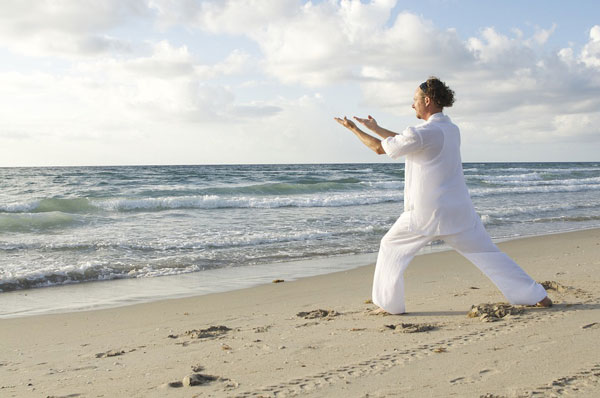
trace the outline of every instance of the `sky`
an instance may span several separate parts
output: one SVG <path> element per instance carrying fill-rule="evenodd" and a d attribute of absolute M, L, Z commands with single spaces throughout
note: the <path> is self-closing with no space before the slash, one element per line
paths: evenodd
<path fill-rule="evenodd" d="M 595 0 L 518 0 L 492 1 L 470 0 L 373 1 L 344 0 L 3 0 L 0 4 L 0 167 L 31 166 L 392 162 L 386 155 L 376 155 L 332 119 L 336 116 L 373 116 L 380 125 L 396 132 L 419 123 L 411 107 L 415 87 L 434 74 L 456 92 L 456 103 L 443 111 L 461 128 L 463 162 L 600 161 L 600 4 Z"/>

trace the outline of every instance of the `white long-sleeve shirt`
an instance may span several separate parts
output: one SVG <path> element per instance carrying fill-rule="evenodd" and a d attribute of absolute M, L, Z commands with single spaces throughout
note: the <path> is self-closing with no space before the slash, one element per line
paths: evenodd
<path fill-rule="evenodd" d="M 472 204 L 464 178 L 460 153 L 460 132 L 457 126 L 451 122 L 449 117 L 440 112 L 433 115 L 424 123 L 417 126 L 407 128 L 399 135 L 387 138 L 381 142 L 386 154 L 395 159 L 402 156 L 406 156 L 405 167 L 404 212 L 410 212 L 410 231 L 424 235 L 447 235 L 457 233 L 472 227 L 478 218 Z"/>

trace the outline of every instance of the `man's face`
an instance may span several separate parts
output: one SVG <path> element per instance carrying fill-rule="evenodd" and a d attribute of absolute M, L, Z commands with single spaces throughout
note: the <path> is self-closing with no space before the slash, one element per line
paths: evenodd
<path fill-rule="evenodd" d="M 425 103 L 425 98 L 420 88 L 417 88 L 414 95 L 412 108 L 414 109 L 416 113 L 416 117 L 419 119 L 423 119 L 426 104 Z"/>

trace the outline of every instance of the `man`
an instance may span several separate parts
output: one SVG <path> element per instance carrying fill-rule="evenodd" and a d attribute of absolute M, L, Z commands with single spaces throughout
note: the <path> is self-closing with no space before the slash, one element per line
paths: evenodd
<path fill-rule="evenodd" d="M 372 300 L 379 308 L 378 312 L 400 314 L 405 313 L 403 273 L 417 252 L 432 240 L 441 239 L 473 263 L 492 280 L 510 303 L 548 307 L 552 305 L 543 287 L 532 279 L 512 260 L 493 244 L 472 204 L 464 178 L 460 153 L 460 131 L 442 111 L 444 107 L 451 107 L 454 101 L 454 92 L 436 77 L 431 77 L 416 89 L 412 107 L 416 113 L 416 118 L 426 121 L 420 125 L 406 128 L 400 135 L 379 126 L 371 116 L 365 119 L 353 117 L 360 123 L 381 137 L 382 141 L 362 131 L 349 119 L 334 118 L 335 120 L 350 130 L 367 146 L 378 154 L 386 154 L 393 158 L 405 156 L 404 212 L 381 240 L 373 283 Z"/>

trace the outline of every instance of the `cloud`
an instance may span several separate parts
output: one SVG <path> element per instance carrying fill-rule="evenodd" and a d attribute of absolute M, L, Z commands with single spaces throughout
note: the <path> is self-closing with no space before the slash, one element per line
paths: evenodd
<path fill-rule="evenodd" d="M 77 75 L 84 76 L 100 84 L 94 86 L 95 96 L 99 100 L 103 97 L 113 99 L 116 108 L 129 110 L 149 119 L 182 120 L 195 123 L 220 120 L 225 123 L 240 122 L 252 116 L 251 109 L 264 116 L 277 111 L 276 107 L 252 103 L 238 103 L 231 87 L 218 83 L 219 79 L 252 68 L 252 64 L 249 55 L 239 50 L 234 50 L 223 60 L 214 64 L 204 64 L 184 45 L 177 47 L 164 40 L 151 45 L 151 54 L 129 59 L 109 58 L 80 62 L 75 69 Z M 237 112 L 238 108 L 244 111 Z"/>
<path fill-rule="evenodd" d="M 33 56 L 59 55 L 66 56 L 86 56 L 110 52 L 127 52 L 132 49 L 128 40 L 119 39 L 106 33 L 107 30 L 121 25 L 136 17 L 150 17 L 151 13 L 143 0 L 70 1 L 38 0 L 4 0 L 2 4 L 2 11 L 0 15 L 0 45 L 10 49 L 17 53 Z"/>
<path fill-rule="evenodd" d="M 298 12 L 300 2 L 296 0 L 209 0 L 205 1 L 185 0 L 149 0 L 149 7 L 156 12 L 159 25 L 165 29 L 170 26 L 182 24 L 218 34 L 222 33 L 243 35 L 262 29 L 271 22 L 278 21 L 284 21 Z"/>
<path fill-rule="evenodd" d="M 133 58 L 118 65 L 128 71 L 133 75 L 139 75 L 168 80 L 173 78 L 184 77 L 194 74 L 195 65 L 195 61 L 189 51 L 187 46 L 173 47 L 167 40 L 163 40 L 153 45 L 153 52 L 150 56 Z"/>
<path fill-rule="evenodd" d="M 514 67 L 517 62 L 523 65 L 531 64 L 532 60 L 536 58 L 532 49 L 525 42 L 520 35 L 513 38 L 500 34 L 493 27 L 488 27 L 482 30 L 480 37 L 472 37 L 467 40 L 467 47 L 475 56 L 474 63 L 485 64 L 489 67 L 493 65 L 498 69 L 505 69 L 508 67 Z"/>
<path fill-rule="evenodd" d="M 260 6 L 251 1 L 203 2 L 189 22 L 195 27 L 215 33 L 243 34 L 256 42 L 263 55 L 261 64 L 266 74 L 274 77 L 284 84 L 317 87 L 329 87 L 345 83 L 360 84 L 363 103 L 403 116 L 413 115 L 410 107 L 414 87 L 431 74 L 438 74 L 456 90 L 458 99 L 455 111 L 472 118 L 478 122 L 478 140 L 530 142 L 551 137 L 561 140 L 576 140 L 586 135 L 593 124 L 579 125 L 573 121 L 587 113 L 597 114 L 600 104 L 598 93 L 598 72 L 595 68 L 600 65 L 600 26 L 591 28 L 589 41 L 577 56 L 571 48 L 552 54 L 543 47 L 557 28 L 556 23 L 548 28 L 537 27 L 529 38 L 517 29 L 511 37 L 491 27 L 482 27 L 478 36 L 460 38 L 455 30 L 441 30 L 427 19 L 409 12 L 401 12 L 393 18 L 391 13 L 396 1 L 374 1 L 367 3 L 358 0 L 312 2 L 280 8 L 273 2 L 262 2 Z M 257 10 L 247 23 L 242 23 L 246 8 L 256 6 Z"/>
<path fill-rule="evenodd" d="M 542 29 L 538 27 L 537 26 L 536 31 L 532 38 L 534 43 L 538 45 L 542 45 L 546 43 L 550 37 L 555 31 L 557 26 L 556 22 L 550 29 Z"/>
<path fill-rule="evenodd" d="M 232 34 L 245 35 L 258 45 L 264 58 L 262 64 L 265 72 L 286 84 L 302 84 L 312 86 L 330 85 L 345 81 L 370 79 L 375 76 L 367 74 L 381 68 L 380 73 L 392 69 L 412 72 L 417 68 L 422 69 L 423 63 L 435 64 L 441 60 L 458 64 L 468 61 L 472 56 L 462 44 L 454 31 L 437 31 L 432 23 L 410 13 L 400 13 L 388 27 L 396 0 L 377 0 L 367 3 L 352 0 L 313 2 L 302 4 L 298 1 L 208 1 L 198 4 L 191 10 L 187 7 L 169 8 L 162 2 L 156 2 L 160 15 L 168 13 L 171 23 L 180 15 L 179 20 L 194 28 L 217 34 Z"/>
<path fill-rule="evenodd" d="M 580 59 L 586 66 L 600 68 L 600 25 L 596 25 L 590 29 L 589 35 L 590 39 L 588 43 L 582 48 Z"/>
<path fill-rule="evenodd" d="M 232 134 L 232 138 L 211 137 L 209 144 L 216 148 L 226 147 L 242 159 L 247 150 L 256 151 L 256 159 L 265 155 L 264 147 L 274 161 L 309 161 L 318 155 L 327 160 L 329 148 L 314 150 L 322 143 L 321 131 L 332 116 L 352 106 L 380 112 L 396 123 L 414 123 L 414 111 L 410 108 L 415 87 L 430 75 L 438 75 L 457 92 L 457 104 L 447 112 L 460 124 L 466 139 L 481 145 L 556 142 L 595 142 L 600 138 L 600 25 L 591 27 L 587 44 L 572 44 L 557 51 L 547 49 L 549 39 L 560 27 L 536 27 L 529 36 L 517 28 L 507 31 L 486 25 L 470 37 L 461 37 L 455 29 L 443 29 L 421 15 L 399 9 L 397 0 L 329 0 L 317 1 L 281 0 L 109 0 L 101 2 L 41 0 L 6 0 L 0 15 L 0 46 L 10 50 L 7 55 L 21 54 L 20 61 L 29 66 L 22 71 L 0 72 L 3 93 L 0 97 L 0 134 L 9 141 L 59 140 L 66 137 L 119 142 L 126 146 L 128 140 L 146 140 L 158 146 L 166 133 L 187 137 L 185 142 L 201 145 L 209 131 L 225 135 Z M 218 52 L 206 58 L 206 49 L 219 48 Z M 240 149 L 232 150 L 230 141 L 242 143 Z M 330 135 L 328 145 L 342 145 Z M 357 154 L 344 148 L 339 154 Z M 289 140 L 297 144 L 295 149 L 286 144 Z M 388 126 L 398 131 L 404 125 Z M 204 157 L 216 151 L 206 149 Z"/>
<path fill-rule="evenodd" d="M 0 135 L 7 139 L 22 139 L 33 134 L 44 139 L 61 139 L 71 137 L 104 141 L 137 134 L 141 130 L 155 130 L 156 126 L 169 124 L 179 126 L 183 130 L 205 124 L 217 123 L 227 125 L 243 123 L 255 118 L 263 119 L 279 113 L 281 109 L 268 101 L 247 100 L 243 102 L 236 98 L 235 88 L 219 82 L 220 78 L 245 70 L 249 62 L 247 54 L 235 49 L 221 61 L 211 65 L 202 63 L 184 46 L 175 46 L 164 40 L 150 46 L 150 53 L 144 56 L 124 58 L 107 56 L 95 59 L 83 59 L 73 63 L 66 72 L 59 74 L 49 72 L 0 72 L 0 84 L 3 88 L 3 94 L 0 98 L 0 116 L 4 116 Z"/>

